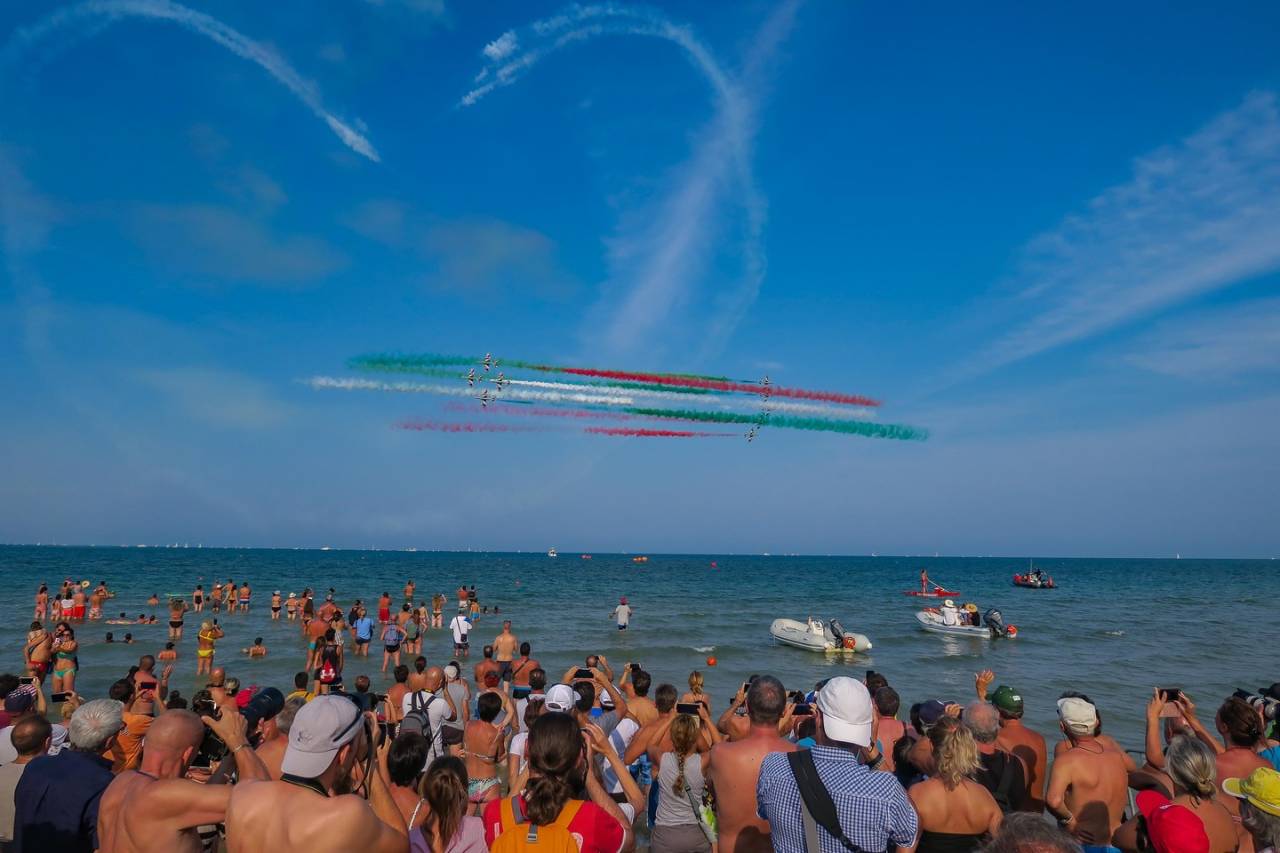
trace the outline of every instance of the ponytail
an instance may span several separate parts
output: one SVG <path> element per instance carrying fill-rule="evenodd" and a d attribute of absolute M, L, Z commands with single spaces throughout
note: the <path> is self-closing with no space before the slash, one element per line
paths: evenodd
<path fill-rule="evenodd" d="M 585 747 L 576 719 L 564 713 L 552 712 L 542 714 L 530 726 L 527 749 L 530 771 L 530 778 L 525 788 L 524 799 L 530 823 L 544 827 L 554 822 L 567 802 L 571 799 L 577 786 L 573 783 Z"/>
<path fill-rule="evenodd" d="M 1166 765 L 1168 773 L 1176 785 L 1200 800 L 1207 800 L 1213 798 L 1217 791 L 1217 777 L 1216 758 L 1212 750 L 1198 739 L 1187 735 L 1178 735 L 1171 741 L 1166 754 Z"/>
<path fill-rule="evenodd" d="M 461 759 L 453 756 L 442 756 L 433 761 L 423 777 L 420 787 L 420 795 L 429 805 L 429 814 L 420 828 L 429 850 L 436 850 L 437 844 L 441 850 L 447 849 L 459 828 L 468 803 L 468 778 L 465 765 Z"/>

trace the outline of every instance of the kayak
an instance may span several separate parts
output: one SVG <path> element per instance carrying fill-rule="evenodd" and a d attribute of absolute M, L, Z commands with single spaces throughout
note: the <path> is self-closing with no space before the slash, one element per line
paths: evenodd
<path fill-rule="evenodd" d="M 840 623 L 834 619 L 825 624 L 820 620 L 810 619 L 806 622 L 781 618 L 774 620 L 770 627 L 770 635 L 779 643 L 812 651 L 836 653 L 852 653 L 866 651 L 872 649 L 872 643 L 865 635 L 846 631 Z"/>
<path fill-rule="evenodd" d="M 1030 574 L 1013 574 L 1013 586 L 1036 589 L 1052 589 L 1056 588 L 1055 582 L 1052 578 L 1047 576 L 1042 580 Z"/>
<path fill-rule="evenodd" d="M 916 617 L 922 629 L 930 632 L 954 636 L 961 636 L 979 639 L 992 639 L 1000 637 L 1016 638 L 1018 632 L 1015 626 L 1005 626 L 999 622 L 1000 628 L 993 627 L 990 623 L 982 625 L 946 625 L 940 612 L 935 608 L 928 608 L 916 613 Z"/>
<path fill-rule="evenodd" d="M 962 595 L 958 591 L 954 591 L 938 589 L 933 591 L 927 592 L 914 591 L 910 590 L 904 591 L 904 595 L 915 597 L 940 597 L 944 598 Z"/>

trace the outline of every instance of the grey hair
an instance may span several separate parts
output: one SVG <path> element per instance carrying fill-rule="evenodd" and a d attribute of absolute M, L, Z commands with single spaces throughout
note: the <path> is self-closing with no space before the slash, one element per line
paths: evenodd
<path fill-rule="evenodd" d="M 1175 784 L 1199 799 L 1210 799 L 1217 793 L 1217 776 L 1216 759 L 1212 750 L 1197 738 L 1179 734 L 1171 741 L 1166 754 L 1166 767 Z"/>
<path fill-rule="evenodd" d="M 975 741 L 982 744 L 990 744 L 995 742 L 998 736 L 1000 719 L 998 711 L 992 704 L 982 701 L 975 701 L 965 708 L 962 719 L 964 724 L 972 734 Z"/>
<path fill-rule="evenodd" d="M 75 710 L 67 726 L 69 741 L 78 751 L 99 753 L 109 740 L 119 732 L 123 725 L 123 703 L 116 700 L 103 698 L 89 701 Z"/>
<path fill-rule="evenodd" d="M 1011 813 L 1005 817 L 995 838 L 982 848 L 982 853 L 1022 853 L 1033 850 L 1037 853 L 1082 853 L 1082 847 L 1071 836 L 1045 820 L 1040 814 L 1023 813 Z"/>
<path fill-rule="evenodd" d="M 274 718 L 276 726 L 280 732 L 287 735 L 297 713 L 306 703 L 305 698 L 299 696 L 286 700 L 282 709 Z"/>
<path fill-rule="evenodd" d="M 1255 807 L 1246 799 L 1241 799 L 1240 804 L 1241 819 L 1243 825 L 1253 838 L 1255 849 L 1266 849 L 1280 844 L 1280 816 L 1276 816 L 1263 811 Z"/>

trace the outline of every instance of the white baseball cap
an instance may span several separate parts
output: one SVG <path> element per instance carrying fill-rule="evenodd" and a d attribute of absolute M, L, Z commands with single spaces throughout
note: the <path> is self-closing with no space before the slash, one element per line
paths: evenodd
<path fill-rule="evenodd" d="M 315 779 L 328 768 L 340 748 L 353 740 L 359 732 L 360 712 L 355 703 L 343 696 L 327 694 L 316 697 L 299 709 L 289 730 L 289 741 L 281 766 L 282 772 L 302 778 Z"/>
<path fill-rule="evenodd" d="M 866 747 L 871 745 L 873 710 L 872 700 L 866 687 L 860 680 L 841 676 L 830 679 L 817 694 L 817 704 L 822 714 L 822 726 L 825 733 L 831 739 Z"/>
<path fill-rule="evenodd" d="M 571 713 L 575 708 L 576 704 L 581 698 L 580 694 L 567 684 L 557 684 L 546 690 L 544 706 L 548 711 L 564 713 Z"/>
<path fill-rule="evenodd" d="M 1057 705 L 1059 717 L 1063 724 L 1073 733 L 1083 735 L 1092 735 L 1098 723 L 1097 712 L 1094 705 L 1083 699 L 1076 697 L 1068 697 L 1058 700 Z"/>

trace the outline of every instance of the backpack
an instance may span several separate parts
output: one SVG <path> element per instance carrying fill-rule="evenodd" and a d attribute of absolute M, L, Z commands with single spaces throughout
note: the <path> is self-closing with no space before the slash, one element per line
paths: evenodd
<path fill-rule="evenodd" d="M 1012 795 L 1015 781 L 1014 762 L 1018 760 L 1013 756 L 1002 751 L 997 751 L 994 755 L 989 772 L 991 778 L 995 780 L 995 788 L 991 790 L 992 795 L 1003 814 L 1009 814 L 1013 809 Z"/>
<path fill-rule="evenodd" d="M 501 832 L 490 847 L 490 853 L 579 853 L 578 844 L 567 829 L 582 807 L 582 801 L 568 800 L 556 820 L 551 825 L 539 826 L 528 822 L 523 803 L 517 795 L 500 802 Z"/>
<path fill-rule="evenodd" d="M 327 646 L 322 653 L 322 662 L 318 674 L 318 680 L 323 684 L 331 684 L 335 681 L 337 676 L 336 661 L 336 653 L 333 648 Z"/>
<path fill-rule="evenodd" d="M 404 716 L 400 723 L 398 733 L 411 732 L 422 734 L 434 750 L 436 746 L 428 710 L 432 702 L 437 700 L 436 696 L 429 694 L 425 703 L 421 703 L 421 691 L 415 691 L 410 698 L 411 708 Z"/>

